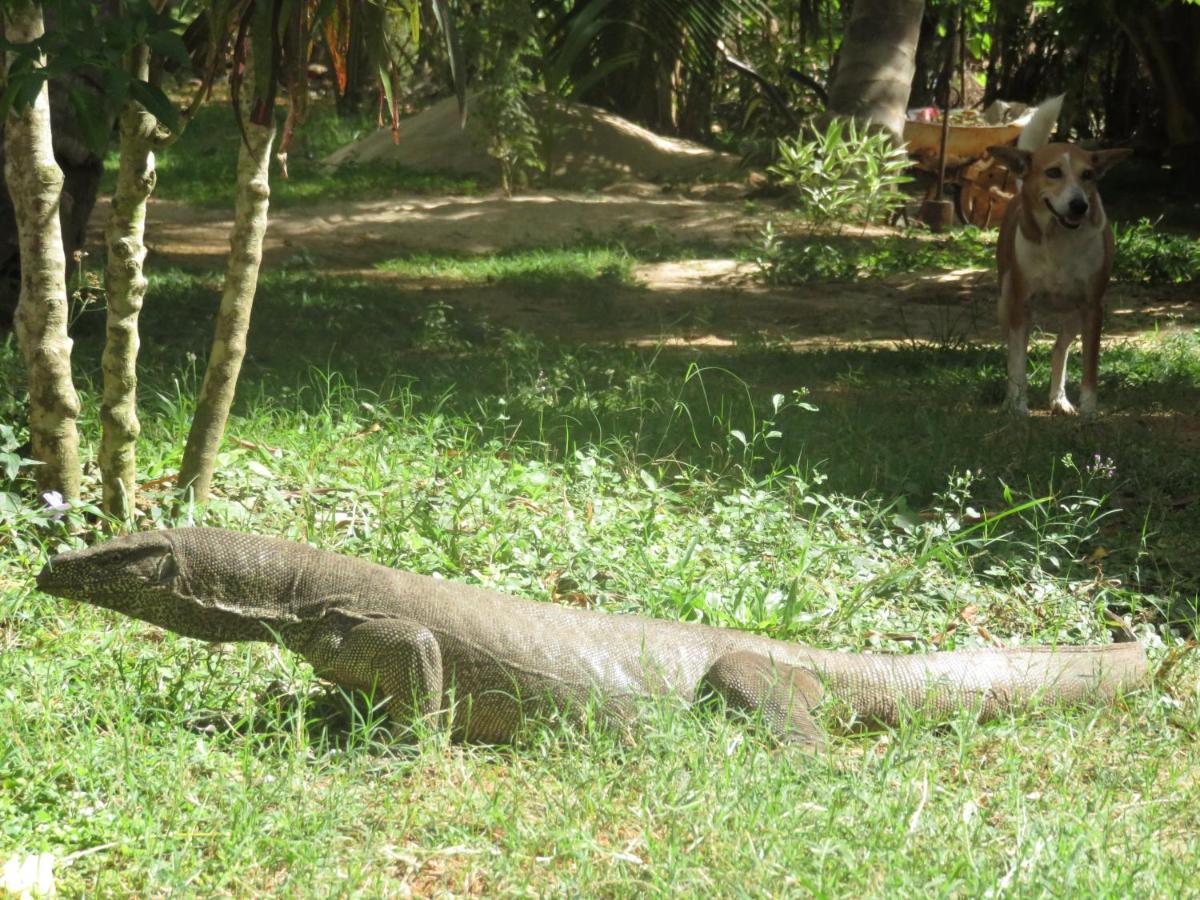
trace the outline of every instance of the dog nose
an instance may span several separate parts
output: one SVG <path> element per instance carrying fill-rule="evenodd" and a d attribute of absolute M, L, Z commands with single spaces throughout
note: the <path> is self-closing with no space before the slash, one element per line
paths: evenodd
<path fill-rule="evenodd" d="M 1075 216 L 1082 216 L 1088 211 L 1089 205 L 1087 201 L 1080 197 L 1074 197 L 1069 204 L 1069 211 Z"/>

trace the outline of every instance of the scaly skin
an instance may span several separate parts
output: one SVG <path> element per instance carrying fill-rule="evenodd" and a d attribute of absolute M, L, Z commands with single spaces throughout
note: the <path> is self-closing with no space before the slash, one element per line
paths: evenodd
<path fill-rule="evenodd" d="M 710 691 L 722 696 L 728 707 L 758 715 L 781 740 L 814 744 L 824 739 L 810 713 L 827 691 L 865 722 L 894 725 L 906 710 L 920 709 L 943 715 L 968 707 L 985 719 L 1042 700 L 1059 703 L 1108 698 L 1143 683 L 1148 669 L 1143 649 L 1137 642 L 1066 648 L 989 649 L 916 655 L 856 654 L 822 650 L 743 632 L 694 624 L 603 613 L 517 599 L 464 584 L 428 578 L 287 541 L 217 529 L 195 528 L 139 533 L 52 558 L 38 577 L 38 587 L 47 593 L 102 606 L 194 638 L 210 641 L 275 641 L 306 658 L 320 676 L 352 689 L 377 689 L 389 698 L 386 711 L 401 724 L 418 715 L 448 723 L 457 738 L 491 741 L 511 740 L 523 717 L 549 707 L 569 711 L 595 700 L 605 717 L 624 719 L 636 698 L 673 693 L 689 702 Z"/>

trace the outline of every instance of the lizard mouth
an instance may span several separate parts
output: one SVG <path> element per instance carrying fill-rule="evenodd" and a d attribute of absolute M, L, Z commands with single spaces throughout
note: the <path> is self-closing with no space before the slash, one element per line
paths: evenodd
<path fill-rule="evenodd" d="M 1073 230 L 1079 228 L 1083 220 L 1083 216 L 1065 216 L 1059 213 L 1054 207 L 1048 198 L 1044 198 L 1044 202 L 1046 207 L 1058 223 L 1065 228 Z"/>

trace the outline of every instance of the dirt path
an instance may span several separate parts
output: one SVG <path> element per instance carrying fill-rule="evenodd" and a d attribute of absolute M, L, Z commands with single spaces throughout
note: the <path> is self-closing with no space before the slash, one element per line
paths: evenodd
<path fill-rule="evenodd" d="M 327 204 L 273 211 L 265 249 L 265 268 L 304 264 L 324 273 L 394 281 L 398 291 L 426 299 L 433 289 L 449 304 L 485 318 L 493 325 L 582 338 L 646 344 L 729 345 L 753 335 L 798 346 L 835 342 L 917 342 L 941 345 L 998 338 L 993 309 L 995 297 L 991 272 L 976 270 L 769 289 L 754 278 L 754 266 L 734 261 L 734 250 L 753 241 L 767 219 L 767 213 L 749 210 L 744 202 L 724 202 L 664 194 L 647 184 L 604 193 L 538 193 L 506 198 L 498 194 L 469 197 L 403 196 L 380 201 Z M 593 240 L 728 247 L 729 257 L 646 264 L 636 270 L 637 287 L 613 286 L 569 296 L 523 292 L 509 285 L 466 286 L 408 279 L 375 271 L 378 261 L 410 253 L 486 253 L 528 247 L 551 247 Z M 150 207 L 148 230 L 152 266 L 171 265 L 219 270 L 224 265 L 230 216 L 157 200 Z M 1200 325 L 1200 305 L 1190 291 L 1117 284 L 1110 293 L 1110 340 Z M 101 225 L 108 204 L 100 203 L 93 225 Z"/>

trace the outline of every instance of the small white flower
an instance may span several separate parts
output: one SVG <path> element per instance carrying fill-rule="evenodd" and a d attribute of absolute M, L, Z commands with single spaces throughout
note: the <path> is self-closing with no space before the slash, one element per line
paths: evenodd
<path fill-rule="evenodd" d="M 49 491 L 42 494 L 42 499 L 46 505 L 46 509 L 53 513 L 52 518 L 56 521 L 61 519 L 66 512 L 71 508 L 70 503 L 64 500 L 63 496 L 58 491 Z"/>

